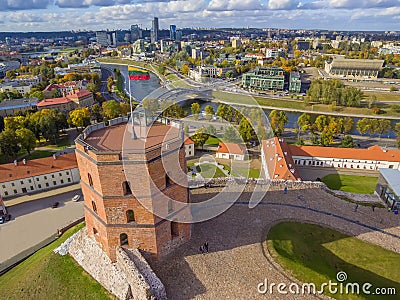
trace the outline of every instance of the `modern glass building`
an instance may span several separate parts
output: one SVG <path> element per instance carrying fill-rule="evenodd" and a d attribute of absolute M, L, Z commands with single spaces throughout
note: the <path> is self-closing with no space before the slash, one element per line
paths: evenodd
<path fill-rule="evenodd" d="M 263 68 L 257 67 L 254 72 L 250 72 L 242 75 L 242 83 L 243 87 L 246 87 L 257 90 L 284 90 L 285 81 L 284 70 L 281 68 L 275 67 Z"/>
<path fill-rule="evenodd" d="M 400 209 L 400 171 L 396 169 L 385 168 L 379 170 L 380 173 L 375 191 L 380 197 L 387 205 L 387 206 L 393 210 Z"/>
<path fill-rule="evenodd" d="M 300 73 L 298 72 L 292 71 L 291 73 L 290 71 L 289 84 L 289 91 L 291 92 L 300 93 L 301 89 L 301 80 Z"/>

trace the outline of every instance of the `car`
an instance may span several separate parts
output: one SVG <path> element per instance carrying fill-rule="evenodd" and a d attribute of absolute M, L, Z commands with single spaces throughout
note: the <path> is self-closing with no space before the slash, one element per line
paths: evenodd
<path fill-rule="evenodd" d="M 78 195 L 75 195 L 72 199 L 72 201 L 76 202 L 80 200 L 81 196 L 77 194 Z"/>
<path fill-rule="evenodd" d="M 52 204 L 52 208 L 57 208 L 59 206 L 59 202 L 55 202 Z"/>
<path fill-rule="evenodd" d="M 5 222 L 5 218 L 2 216 L 0 216 L 0 224 L 3 224 Z"/>

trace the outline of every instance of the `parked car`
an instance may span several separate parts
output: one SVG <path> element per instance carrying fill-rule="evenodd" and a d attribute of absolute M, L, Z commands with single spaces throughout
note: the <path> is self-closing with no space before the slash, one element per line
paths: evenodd
<path fill-rule="evenodd" d="M 59 202 L 55 202 L 52 204 L 52 208 L 57 208 L 59 206 Z"/>
<path fill-rule="evenodd" d="M 81 196 L 79 195 L 75 195 L 72 199 L 72 201 L 77 202 L 80 200 Z"/>

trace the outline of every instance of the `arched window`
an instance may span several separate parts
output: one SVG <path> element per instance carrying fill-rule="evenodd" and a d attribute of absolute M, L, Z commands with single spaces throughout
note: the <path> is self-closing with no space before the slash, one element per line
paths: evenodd
<path fill-rule="evenodd" d="M 92 187 L 93 186 L 93 182 L 92 177 L 90 173 L 88 173 L 88 181 L 90 186 Z"/>
<path fill-rule="evenodd" d="M 179 236 L 179 232 L 178 223 L 176 222 L 172 222 L 170 223 L 171 227 L 171 237 L 173 238 Z"/>
<path fill-rule="evenodd" d="M 166 187 L 170 186 L 171 184 L 171 180 L 169 176 L 168 175 L 167 173 L 165 176 Z"/>
<path fill-rule="evenodd" d="M 94 212 L 97 213 L 97 209 L 96 204 L 93 200 L 92 203 L 92 207 Z"/>
<path fill-rule="evenodd" d="M 172 200 L 168 200 L 168 212 L 169 214 L 173 212 L 173 201 Z"/>
<path fill-rule="evenodd" d="M 130 188 L 130 183 L 128 181 L 124 181 L 122 184 L 123 188 L 123 193 L 124 195 L 128 195 L 132 194 L 131 187 Z"/>
<path fill-rule="evenodd" d="M 126 233 L 122 233 L 121 235 L 120 233 L 120 246 L 127 246 L 129 245 L 128 241 L 128 237 Z"/>
<path fill-rule="evenodd" d="M 126 218 L 128 223 L 132 222 L 136 222 L 135 221 L 134 211 L 133 210 L 129 210 L 127 211 L 126 212 Z"/>

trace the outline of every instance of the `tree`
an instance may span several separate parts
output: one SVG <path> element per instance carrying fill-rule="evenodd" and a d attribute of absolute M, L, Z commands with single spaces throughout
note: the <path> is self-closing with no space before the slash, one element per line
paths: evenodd
<path fill-rule="evenodd" d="M 43 100 L 45 98 L 43 92 L 41 91 L 36 91 L 32 92 L 28 95 L 33 98 L 37 98 L 39 100 Z"/>
<path fill-rule="evenodd" d="M 146 109 L 152 112 L 153 113 L 157 112 L 159 109 L 159 104 L 158 99 L 152 98 L 145 98 L 142 102 L 142 106 Z"/>
<path fill-rule="evenodd" d="M 181 70 L 182 74 L 187 75 L 189 74 L 190 69 L 188 64 L 183 64 L 181 68 Z"/>
<path fill-rule="evenodd" d="M 270 123 L 271 127 L 275 133 L 275 135 L 280 136 L 283 134 L 285 125 L 288 123 L 288 119 L 286 114 L 284 111 L 280 111 L 272 110 L 269 116 L 270 119 Z"/>
<path fill-rule="evenodd" d="M 341 140 L 341 144 L 339 144 L 339 147 L 344 148 L 355 148 L 356 146 L 356 145 L 352 137 L 348 135 L 346 136 Z"/>
<path fill-rule="evenodd" d="M 103 116 L 107 119 L 112 119 L 118 117 L 120 114 L 121 113 L 119 104 L 114 100 L 110 100 L 110 101 L 103 102 L 102 107 L 103 112 Z"/>
<path fill-rule="evenodd" d="M 92 92 L 94 95 L 98 90 L 98 86 L 96 84 L 92 83 L 88 83 L 86 86 L 86 88 L 87 90 Z"/>
<path fill-rule="evenodd" d="M 379 133 L 379 137 L 380 137 L 385 134 L 389 133 L 391 129 L 391 124 L 390 120 L 382 119 L 383 120 L 379 120 L 377 130 L 378 135 Z"/>
<path fill-rule="evenodd" d="M 339 124 L 340 132 L 341 133 L 343 134 L 350 133 L 354 125 L 354 121 L 353 118 L 349 117 L 341 117 L 343 118 L 338 118 L 337 120 Z"/>
<path fill-rule="evenodd" d="M 196 147 L 202 146 L 202 150 L 205 143 L 209 137 L 209 136 L 206 132 L 205 128 L 203 127 L 196 130 L 194 135 L 191 136 L 191 138 L 193 141 Z"/>
<path fill-rule="evenodd" d="M 99 104 L 95 103 L 91 108 L 91 118 L 95 120 L 97 121 L 95 122 L 100 122 L 102 119 L 102 110 Z"/>
<path fill-rule="evenodd" d="M 192 103 L 191 107 L 191 111 L 194 118 L 197 119 L 198 119 L 198 115 L 200 112 L 200 104 L 196 102 L 195 102 L 193 103 Z"/>
<path fill-rule="evenodd" d="M 216 136 L 217 132 L 215 127 L 211 125 L 209 125 L 206 129 L 206 133 L 210 135 L 211 136 Z"/>
<path fill-rule="evenodd" d="M 16 157 L 19 150 L 20 150 L 18 138 L 14 130 L 9 129 L 5 129 L 4 131 L 0 133 L 0 150 L 5 156 L 10 157 Z"/>
<path fill-rule="evenodd" d="M 297 121 L 298 126 L 299 130 L 299 137 L 297 138 L 301 138 L 300 137 L 301 132 L 305 132 L 310 129 L 311 125 L 311 115 L 310 115 L 306 113 L 302 113 L 304 114 L 300 115 Z"/>
<path fill-rule="evenodd" d="M 184 129 L 184 133 L 187 134 L 189 133 L 189 126 L 186 124 L 185 123 Z"/>
<path fill-rule="evenodd" d="M 248 119 L 244 117 L 241 121 L 239 125 L 239 133 L 243 140 L 243 141 L 248 142 L 251 140 L 256 138 L 256 135 L 254 130 Z"/>
<path fill-rule="evenodd" d="M 320 115 L 316 118 L 315 123 L 317 128 L 319 132 L 322 132 L 324 129 L 329 123 L 328 119 L 326 115 Z"/>
<path fill-rule="evenodd" d="M 369 130 L 370 125 L 369 123 L 369 119 L 367 118 L 363 118 L 358 121 L 356 126 L 358 131 L 362 135 L 366 134 Z"/>
<path fill-rule="evenodd" d="M 258 122 L 257 131 L 257 136 L 259 141 L 266 140 L 268 138 L 268 134 L 265 127 L 262 123 L 263 122 Z"/>
<path fill-rule="evenodd" d="M 233 126 L 229 126 L 225 129 L 223 137 L 226 142 L 229 142 L 236 143 L 240 141 L 240 138 L 236 130 Z"/>
<path fill-rule="evenodd" d="M 393 130 L 394 130 L 395 133 L 397 138 L 400 138 L 400 122 L 398 123 L 396 123 Z"/>
<path fill-rule="evenodd" d="M 315 145 L 320 145 L 320 141 L 318 135 L 314 134 L 313 133 L 311 140 L 312 144 Z"/>
<path fill-rule="evenodd" d="M 114 84 L 114 80 L 112 76 L 109 76 L 107 79 L 107 88 L 109 93 L 111 93 L 113 84 Z"/>
<path fill-rule="evenodd" d="M 88 108 L 79 108 L 74 110 L 69 113 L 68 123 L 74 126 L 78 129 L 80 127 L 85 127 L 89 125 L 90 125 L 90 120 L 91 116 Z"/>
<path fill-rule="evenodd" d="M 15 131 L 18 129 L 25 127 L 25 117 L 21 116 L 14 116 L 10 117 L 5 117 L 4 120 L 4 127 L 5 129 L 9 129 L 13 131 Z"/>
<path fill-rule="evenodd" d="M 207 120 L 211 120 L 211 119 L 214 114 L 214 110 L 212 106 L 211 105 L 207 105 L 205 108 L 206 118 Z"/>
<path fill-rule="evenodd" d="M 26 128 L 21 128 L 17 130 L 16 131 L 16 135 L 18 139 L 20 146 L 27 151 L 30 156 L 30 154 L 31 150 L 35 148 L 36 144 L 36 138 L 34 133 L 30 130 Z"/>
<path fill-rule="evenodd" d="M 330 146 L 333 142 L 333 134 L 331 130 L 330 130 L 327 125 L 321 134 L 320 141 L 321 145 L 324 146 Z"/>
<path fill-rule="evenodd" d="M 163 112 L 163 116 L 173 118 L 177 118 L 177 119 L 181 118 L 185 116 L 185 112 L 181 106 L 171 100 L 172 101 L 165 101 L 161 103 L 161 109 Z"/>

